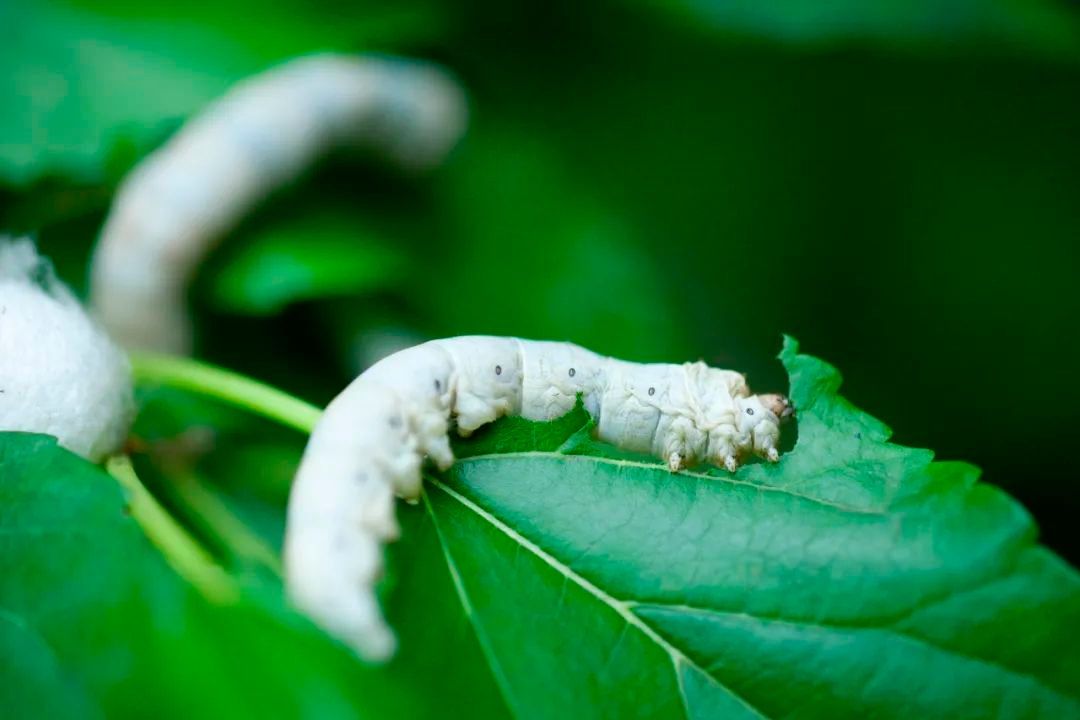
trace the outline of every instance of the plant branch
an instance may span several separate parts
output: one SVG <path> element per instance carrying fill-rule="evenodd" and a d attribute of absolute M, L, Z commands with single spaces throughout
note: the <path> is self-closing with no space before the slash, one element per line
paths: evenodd
<path fill-rule="evenodd" d="M 240 594 L 234 583 L 225 572 L 196 541 L 157 501 L 139 479 L 129 457 L 125 455 L 117 455 L 107 460 L 106 469 L 129 494 L 131 513 L 148 537 L 161 551 L 170 565 L 187 581 L 194 586 L 209 600 L 219 603 L 233 603 Z"/>
<path fill-rule="evenodd" d="M 155 383 L 190 391 L 218 399 L 273 420 L 310 435 L 321 413 L 317 407 L 270 386 L 230 371 L 186 358 L 149 354 L 132 354 L 131 359 L 134 376 L 137 382 L 145 384 Z"/>

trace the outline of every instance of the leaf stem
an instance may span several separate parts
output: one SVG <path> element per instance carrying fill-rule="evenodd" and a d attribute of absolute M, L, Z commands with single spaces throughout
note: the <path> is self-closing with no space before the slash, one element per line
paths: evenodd
<path fill-rule="evenodd" d="M 128 493 L 132 515 L 152 542 L 160 549 L 168 562 L 178 574 L 195 587 L 209 600 L 223 604 L 234 602 L 239 596 L 239 592 L 232 580 L 225 572 L 196 541 L 157 501 L 139 479 L 129 457 L 124 454 L 110 457 L 106 464 L 106 469 Z"/>
<path fill-rule="evenodd" d="M 273 420 L 304 433 L 310 434 L 322 412 L 318 408 L 273 387 L 227 370 L 186 358 L 161 355 L 136 353 L 131 356 L 134 377 L 138 383 L 154 383 L 191 391 L 221 400 Z"/>

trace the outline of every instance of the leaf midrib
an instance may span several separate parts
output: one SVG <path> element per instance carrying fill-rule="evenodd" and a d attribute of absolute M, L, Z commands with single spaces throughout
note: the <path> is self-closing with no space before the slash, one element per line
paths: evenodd
<path fill-rule="evenodd" d="M 480 506 L 438 480 L 428 477 L 428 486 L 437 488 L 494 527 L 568 580 L 573 582 L 619 615 L 628 625 L 636 628 L 668 654 L 687 716 L 691 717 L 691 709 L 684 689 L 679 666 L 684 664 L 697 670 L 710 679 L 757 716 L 767 718 L 762 712 L 728 687 L 712 672 L 700 665 L 664 638 L 643 620 L 632 612 L 629 604 L 610 595 L 577 573 Z M 443 541 L 443 548 L 461 600 L 470 619 L 474 618 L 464 585 L 460 580 L 447 546 Z M 492 670 L 496 675 L 500 674 L 494 654 L 483 636 L 483 632 L 473 620 L 479 640 L 496 665 Z M 555 455 L 551 453 L 511 453 L 497 456 L 505 457 L 517 454 L 532 455 L 538 454 Z M 432 508 L 428 502 L 427 509 L 436 525 L 438 521 Z M 504 693 L 509 693 L 509 687 L 503 687 L 503 681 L 497 680 Z M 506 697 L 507 703 L 512 707 L 511 697 Z"/>

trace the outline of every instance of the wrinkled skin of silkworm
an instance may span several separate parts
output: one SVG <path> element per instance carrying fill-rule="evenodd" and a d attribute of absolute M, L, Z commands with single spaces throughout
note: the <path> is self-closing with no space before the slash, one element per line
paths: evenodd
<path fill-rule="evenodd" d="M 779 395 L 751 395 L 743 375 L 698 364 L 639 364 L 603 357 L 573 344 L 475 336 L 431 341 L 390 355 L 363 373 L 327 407 L 308 443 L 290 498 L 285 546 L 286 578 L 292 602 L 366 658 L 378 661 L 392 656 L 396 642 L 381 613 L 372 589 L 382 570 L 382 543 L 397 538 L 394 495 L 415 501 L 421 494 L 421 467 L 426 457 L 443 471 L 454 462 L 448 439 L 451 429 L 464 436 L 505 414 L 541 421 L 556 419 L 574 408 L 579 393 L 601 439 L 625 449 L 651 453 L 664 459 L 673 472 L 704 461 L 733 470 L 751 454 L 777 462 L 781 420 L 793 412 L 787 399 Z"/>
<path fill-rule="evenodd" d="M 433 65 L 399 59 L 318 55 L 295 60 L 244 81 L 188 124 L 160 150 L 152 154 L 129 175 L 118 192 L 95 253 L 91 273 L 91 304 L 113 338 L 128 348 L 185 354 L 190 351 L 191 333 L 184 293 L 197 267 L 216 241 L 270 193 L 299 175 L 331 148 L 360 146 L 372 148 L 407 170 L 425 170 L 438 164 L 459 139 L 465 128 L 466 106 L 462 90 L 450 75 Z"/>

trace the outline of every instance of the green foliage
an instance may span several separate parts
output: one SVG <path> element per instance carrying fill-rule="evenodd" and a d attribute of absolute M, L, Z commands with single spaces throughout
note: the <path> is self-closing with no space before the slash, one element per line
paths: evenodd
<path fill-rule="evenodd" d="M 341 159 L 271 200 L 232 235 L 192 290 L 207 357 L 324 401 L 346 383 L 367 330 L 383 325 L 412 338 L 483 332 L 568 340 L 630 359 L 705 360 L 749 371 L 754 388 L 779 387 L 782 379 L 763 351 L 780 330 L 795 331 L 847 369 L 850 395 L 894 421 L 906 441 L 975 460 L 1034 510 L 1051 546 L 1075 558 L 1077 495 L 1064 457 L 1080 396 L 1075 377 L 1075 283 L 1080 116 L 1076 8 L 1056 0 L 897 2 L 466 3 L 258 3 L 242 0 L 165 4 L 75 0 L 15 0 L 0 7 L 0 230 L 33 231 L 67 280 L 79 288 L 113 185 L 129 167 L 236 80 L 296 54 L 320 50 L 388 50 L 441 59 L 470 90 L 470 133 L 445 168 L 429 178 L 404 178 Z M 786 346 L 784 356 L 799 411 L 798 444 L 779 465 L 669 475 L 656 461 L 593 441 L 581 410 L 546 426 L 510 419 L 456 447 L 461 460 L 447 476 L 430 478 L 425 504 L 400 508 L 404 539 L 393 546 L 381 594 L 402 646 L 390 667 L 366 668 L 286 608 L 276 570 L 288 487 L 303 438 L 177 389 L 144 387 L 135 437 L 152 451 L 135 459 L 148 488 L 239 583 L 241 601 L 225 607 L 208 602 L 179 578 L 125 510 L 127 501 L 112 479 L 41 438 L 0 434 L 0 707 L 51 716 L 311 715 L 437 717 L 456 709 L 472 717 L 805 715 L 1076 716 L 1080 661 L 1067 633 L 1080 622 L 1077 574 L 1036 541 L 1032 519 L 968 466 L 888 443 L 888 429 L 842 400 L 835 370 Z"/>
<path fill-rule="evenodd" d="M 445 476 L 430 477 L 423 505 L 402 510 L 404 538 L 392 548 L 382 599 L 403 643 L 399 656 L 385 669 L 363 668 L 281 606 L 279 580 L 271 574 L 245 576 L 240 604 L 215 607 L 182 584 L 124 513 L 124 497 L 110 478 L 36 435 L 0 435 L 0 472 L 7 516 L 0 597 L 8 622 L 0 638 L 28 662 L 5 667 L 5 686 L 20 677 L 24 703 L 42 694 L 75 713 L 89 704 L 111 715 L 135 712 L 125 703 L 136 686 L 143 703 L 161 704 L 164 714 L 261 707 L 296 715 L 317 699 L 322 710 L 425 718 L 453 706 L 475 717 L 691 717 L 809 715 L 1080 717 L 1080 653 L 1063 630 L 1080 622 L 1080 576 L 1037 543 L 1031 518 L 1003 492 L 977 481 L 974 467 L 932 461 L 930 453 L 887 443 L 888 429 L 838 395 L 839 374 L 788 341 L 782 355 L 799 415 L 799 441 L 777 466 L 753 464 L 735 474 L 667 471 L 660 463 L 612 456 L 588 438 L 590 420 L 581 408 L 550 424 L 509 418 L 457 444 L 458 462 Z M 228 646 L 228 671 L 219 661 Z"/>
<path fill-rule="evenodd" d="M 398 285 L 405 276 L 408 264 L 403 254 L 373 234 L 355 213 L 325 211 L 285 222 L 268 229 L 236 253 L 215 278 L 211 301 L 224 310 L 253 314 L 271 314 L 294 302 L 310 299 L 366 294 Z"/>
<path fill-rule="evenodd" d="M 97 715 L 132 716 L 150 707 L 177 717 L 196 709 L 217 714 L 261 706 L 268 711 L 280 706 L 299 709 L 306 700 L 294 681 L 260 689 L 229 670 L 222 648 L 272 635 L 281 654 L 248 657 L 245 662 L 258 664 L 261 672 L 285 678 L 291 673 L 287 655 L 305 648 L 322 667 L 300 684 L 331 685 L 330 677 L 347 671 L 348 665 L 310 632 L 300 632 L 271 621 L 269 613 L 211 606 L 171 572 L 126 511 L 126 501 L 118 485 L 102 471 L 58 448 L 53 440 L 41 436 L 7 433 L 0 437 L 0 489 L 5 518 L 0 603 L 12 632 L 5 633 L 4 657 L 13 658 L 26 653 L 27 663 L 16 665 L 37 684 L 67 687 L 57 698 L 74 707 L 85 707 L 90 696 Z M 33 716 L 36 708 L 33 698 L 25 698 L 29 705 L 7 708 L 19 716 Z M 14 688 L 17 679 L 8 674 L 2 685 Z"/>
<path fill-rule="evenodd" d="M 128 513 L 126 499 L 113 478 L 57 446 L 50 437 L 4 432 L 0 437 L 0 501 L 4 514 L 0 588 L 0 680 L 6 712 L 18 717 L 38 717 L 50 709 L 60 716 L 144 717 L 149 709 L 158 717 L 226 716 L 431 717 L 444 699 L 472 695 L 478 709 L 499 699 L 484 700 L 484 678 L 476 682 L 475 640 L 462 636 L 464 625 L 460 607 L 429 602 L 432 593 L 452 593 L 446 568 L 432 567 L 428 558 L 441 558 L 422 525 L 407 524 L 408 543 L 395 584 L 401 589 L 388 597 L 397 611 L 411 613 L 417 632 L 403 634 L 401 657 L 389 668 L 368 668 L 283 606 L 279 583 L 246 577 L 244 595 L 238 604 L 215 604 L 202 597 L 171 570 Z M 432 656 L 425 638 L 446 636 L 442 655 Z M 410 557 L 413 548 L 427 550 L 420 558 Z"/>
<path fill-rule="evenodd" d="M 857 0 L 841 0 L 825 4 L 808 0 L 785 0 L 769 3 L 758 3 L 751 0 L 678 0 L 670 3 L 656 3 L 655 8 L 714 31 L 731 32 L 804 43 L 856 42 L 870 40 L 887 44 L 928 45 L 990 43 L 1024 48 L 1038 52 L 1076 54 L 1080 32 L 1075 16 L 1064 3 L 1041 0 L 984 0 L 977 2 L 958 0 L 943 2 L 932 0 L 879 0 L 870 3 Z"/>
<path fill-rule="evenodd" d="M 418 290 L 425 312 L 449 335 L 472 332 L 575 341 L 612 355 L 636 359 L 643 353 L 681 356 L 687 351 L 686 326 L 674 321 L 677 278 L 662 271 L 664 264 L 654 265 L 633 225 L 619 218 L 599 187 L 580 181 L 567 160 L 513 124 L 484 125 L 479 118 L 476 136 L 469 138 L 446 172 L 442 200 L 449 242 L 431 250 L 430 283 Z"/>
<path fill-rule="evenodd" d="M 52 173 L 87 183 L 112 180 L 186 118 L 238 80 L 287 57 L 312 51 L 377 49 L 386 50 L 430 36 L 442 21 L 427 3 L 354 2 L 331 11 L 316 3 L 285 2 L 266 13 L 264 5 L 244 0 L 155 6 L 116 1 L 86 4 L 61 0 L 12 0 L 0 6 L 0 73 L 5 85 L 0 114 L 0 178 L 11 185 L 27 185 Z M 248 31 L 236 33 L 236 24 L 241 22 Z"/>

